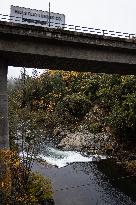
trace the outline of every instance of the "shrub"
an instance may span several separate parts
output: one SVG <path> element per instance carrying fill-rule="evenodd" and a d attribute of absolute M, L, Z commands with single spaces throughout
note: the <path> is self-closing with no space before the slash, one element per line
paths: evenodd
<path fill-rule="evenodd" d="M 6 171 L 0 179 L 1 199 L 1 204 L 6 205 L 12 204 L 19 205 L 17 204 L 26 205 L 37 205 L 49 199 L 52 199 L 52 191 L 51 182 L 49 179 L 39 175 L 38 173 L 32 173 L 30 169 L 25 168 L 15 152 L 3 150 L 4 151 L 0 151 L 0 164 L 1 168 L 5 168 L 5 164 L 6 166 Z M 4 163 L 3 161 L 4 158 Z"/>
<path fill-rule="evenodd" d="M 67 95 L 67 96 L 63 98 L 63 100 L 58 103 L 56 109 L 58 116 L 60 116 L 62 120 L 62 121 L 70 123 L 72 123 L 79 120 L 82 120 L 83 118 L 90 109 L 91 104 L 90 102 L 85 95 L 82 94 L 82 95 L 78 93 L 75 93 L 71 95 Z"/>

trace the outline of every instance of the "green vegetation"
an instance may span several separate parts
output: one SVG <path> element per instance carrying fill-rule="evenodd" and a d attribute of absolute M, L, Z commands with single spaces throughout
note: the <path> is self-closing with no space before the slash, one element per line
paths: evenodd
<path fill-rule="evenodd" d="M 136 160 L 132 160 L 130 161 L 124 161 L 122 165 L 123 165 L 123 166 L 127 171 L 129 174 L 136 176 Z"/>
<path fill-rule="evenodd" d="M 10 90 L 9 100 L 10 126 L 10 130 L 11 136 L 16 136 L 15 132 L 16 132 L 19 122 L 25 121 L 31 122 L 29 126 L 33 126 L 33 131 L 37 127 L 42 127 L 52 129 L 59 124 L 65 126 L 73 126 L 73 123 L 78 124 L 86 125 L 88 129 L 97 132 L 104 131 L 106 127 L 109 127 L 113 134 L 123 139 L 130 140 L 131 141 L 136 139 L 136 76 L 125 76 L 115 75 L 97 74 L 72 72 L 56 71 L 48 71 L 37 78 L 36 74 L 32 77 L 25 76 L 25 86 L 23 79 L 17 80 L 12 90 Z M 26 113 L 24 119 L 22 119 L 22 113 Z"/>
<path fill-rule="evenodd" d="M 1 150 L 0 153 L 0 164 L 4 166 L 8 167 L 8 174 L 6 171 L 4 176 L 0 181 L 1 188 L 0 203 L 4 205 L 11 205 L 15 204 L 28 205 L 40 205 L 44 202 L 50 199 L 52 199 L 52 192 L 51 181 L 47 178 L 45 178 L 41 176 L 37 173 L 32 173 L 30 169 L 26 168 L 23 163 L 22 163 L 18 157 L 16 152 L 5 150 Z"/>
<path fill-rule="evenodd" d="M 130 150 L 135 154 L 136 150 L 135 144 L 136 140 L 136 77 L 134 76 L 109 75 L 105 74 L 97 74 L 59 71 L 47 71 L 38 77 L 35 70 L 33 77 L 26 76 L 22 75 L 22 78 L 14 80 L 14 84 L 9 86 L 9 111 L 10 133 L 10 143 L 13 150 L 17 149 L 16 140 L 21 139 L 21 145 L 22 153 L 27 153 L 27 163 L 23 162 L 24 169 L 29 170 L 33 157 L 28 157 L 28 152 L 33 156 L 35 156 L 37 152 L 36 148 L 40 141 L 42 137 L 45 133 L 52 132 L 58 127 L 65 128 L 71 130 L 76 130 L 80 127 L 94 133 L 108 132 L 113 137 L 117 140 L 118 148 L 123 151 Z M 42 177 L 29 173 L 29 185 L 27 189 L 29 196 L 32 196 L 33 204 L 39 200 L 51 198 L 52 194 L 51 193 L 50 183 L 46 180 L 44 181 Z M 133 173 L 135 170 L 135 159 L 132 163 L 126 162 L 124 166 L 129 168 L 133 167 Z M 42 194 L 38 194 L 42 186 L 43 190 Z"/>

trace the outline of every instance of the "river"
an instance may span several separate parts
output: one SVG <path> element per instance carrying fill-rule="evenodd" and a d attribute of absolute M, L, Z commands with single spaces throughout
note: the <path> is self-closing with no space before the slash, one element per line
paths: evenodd
<path fill-rule="evenodd" d="M 34 171 L 38 171 L 41 175 L 50 177 L 52 181 L 54 196 L 55 205 L 136 205 L 136 178 L 132 176 L 128 176 L 112 159 L 106 159 L 105 156 L 84 156 L 83 154 L 73 151 L 63 151 L 51 146 L 42 146 L 42 152 L 39 157 L 47 161 L 49 165 L 45 167 L 45 164 L 39 163 L 34 163 L 33 168 Z"/>

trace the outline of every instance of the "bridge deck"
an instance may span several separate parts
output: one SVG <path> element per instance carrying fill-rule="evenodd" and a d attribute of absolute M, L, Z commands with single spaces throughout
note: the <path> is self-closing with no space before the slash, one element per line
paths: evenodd
<path fill-rule="evenodd" d="M 129 74 L 136 74 L 136 41 L 133 39 L 124 39 L 97 35 L 77 32 L 63 30 L 61 29 L 53 29 L 27 25 L 17 24 L 9 22 L 0 21 L 0 56 L 5 59 L 10 66 L 18 66 L 44 68 L 57 69 L 82 71 L 97 72 Z"/>

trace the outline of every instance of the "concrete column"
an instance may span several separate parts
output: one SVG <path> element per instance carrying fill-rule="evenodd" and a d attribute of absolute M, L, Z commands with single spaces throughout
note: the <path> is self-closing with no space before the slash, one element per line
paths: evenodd
<path fill-rule="evenodd" d="M 4 60 L 0 58 L 0 204 L 6 204 L 8 198 L 9 198 L 11 191 L 11 179 L 9 161 L 10 163 L 9 140 L 8 121 L 8 104 L 7 85 L 7 77 L 8 65 Z"/>
<path fill-rule="evenodd" d="M 8 65 L 4 60 L 0 58 L 0 149 L 8 149 L 9 147 L 9 137 L 8 120 L 8 103 L 7 86 L 7 79 Z"/>

